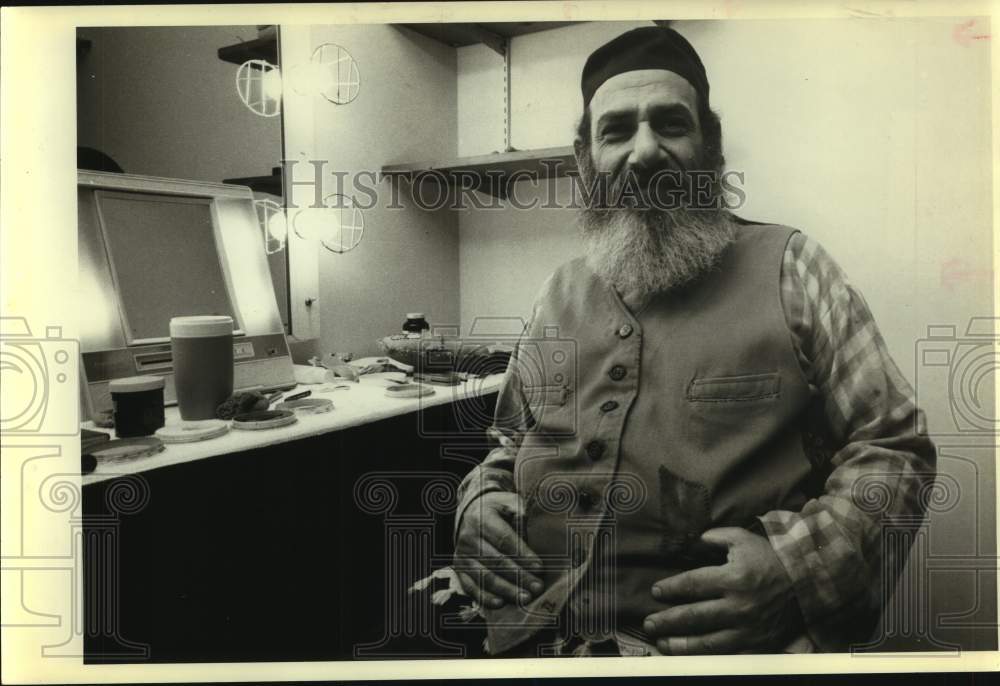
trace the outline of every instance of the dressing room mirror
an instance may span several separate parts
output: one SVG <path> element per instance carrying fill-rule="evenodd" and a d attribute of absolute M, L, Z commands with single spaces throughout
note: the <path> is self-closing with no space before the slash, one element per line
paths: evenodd
<path fill-rule="evenodd" d="M 82 27 L 77 29 L 77 136 L 78 168 L 248 186 L 253 190 L 261 226 L 261 240 L 267 255 L 282 322 L 289 333 L 288 252 L 282 211 L 283 189 L 280 171 L 283 148 L 278 26 L 240 26 L 128 27 Z"/>

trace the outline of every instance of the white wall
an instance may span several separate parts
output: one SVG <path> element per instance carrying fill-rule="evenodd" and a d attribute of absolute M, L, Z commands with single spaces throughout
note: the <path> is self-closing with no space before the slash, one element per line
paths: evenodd
<path fill-rule="evenodd" d="M 942 451 L 941 471 L 955 477 L 962 493 L 956 509 L 932 519 L 932 553 L 993 553 L 996 495 L 992 451 L 951 446 L 972 439 L 945 435 L 952 421 L 952 390 L 945 370 L 917 366 L 916 347 L 931 324 L 955 324 L 962 335 L 969 318 L 993 313 L 990 42 L 955 39 L 960 19 L 892 20 L 839 20 L 678 22 L 673 26 L 692 41 L 705 63 L 712 89 L 712 104 L 722 117 L 728 168 L 745 171 L 747 198 L 742 217 L 797 226 L 821 242 L 862 290 L 904 375 L 914 383 Z M 506 210 L 463 213 L 460 220 L 462 325 L 483 314 L 526 316 L 539 285 L 557 265 L 580 250 L 571 210 Z M 513 145 L 522 149 L 569 145 L 582 107 L 578 81 L 585 58 L 596 46 L 638 24 L 588 23 L 513 39 Z M 461 154 L 477 154 L 503 148 L 502 130 L 493 121 L 504 105 L 494 72 L 504 66 L 478 46 L 459 49 L 459 146 Z M 935 578 L 934 612 L 966 610 L 975 604 L 976 581 L 971 574 L 943 574 Z M 990 631 L 952 628 L 939 633 L 980 648 Z M 996 612 L 996 585 L 979 580 L 984 613 Z M 991 409 L 995 373 L 980 388 L 984 405 Z M 985 19 L 973 33 L 988 33 Z"/>
<path fill-rule="evenodd" d="M 403 29 L 385 25 L 364 26 L 311 26 L 303 33 L 309 44 L 296 52 L 304 55 L 327 41 L 342 46 L 355 58 L 362 82 L 356 100 L 337 106 L 319 97 L 287 96 L 284 109 L 292 128 L 286 131 L 286 144 L 290 151 L 302 151 L 307 158 L 325 161 L 330 185 L 324 194 L 337 192 L 333 172 L 379 171 L 383 165 L 454 156 L 456 133 L 456 57 L 453 49 Z M 387 181 L 378 186 L 378 206 L 364 212 L 365 234 L 358 248 L 339 255 L 318 247 L 320 335 L 314 344 L 317 353 L 351 352 L 356 356 L 377 354 L 376 339 L 398 332 L 407 312 L 423 311 L 433 325 L 458 325 L 459 313 L 457 216 L 449 210 L 425 211 L 411 206 L 407 193 L 400 193 L 403 209 L 390 209 L 390 185 Z M 313 191 L 307 188 L 295 198 L 312 198 Z M 310 110 L 304 118 L 301 108 Z"/>

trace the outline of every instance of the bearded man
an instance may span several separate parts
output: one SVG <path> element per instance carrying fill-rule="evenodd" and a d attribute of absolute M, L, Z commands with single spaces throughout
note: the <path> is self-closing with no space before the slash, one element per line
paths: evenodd
<path fill-rule="evenodd" d="M 593 52 L 582 71 L 583 115 L 574 145 L 583 188 L 606 188 L 582 213 L 585 256 L 560 267 L 544 285 L 503 382 L 491 436 L 499 443 L 462 484 L 456 522 L 455 568 L 465 591 L 478 602 L 486 619 L 490 654 L 511 656 L 843 651 L 869 640 L 906 547 L 884 546 L 881 531 L 888 518 L 924 516 L 922 496 L 933 479 L 937 453 L 923 430 L 923 419 L 860 294 L 821 246 L 792 228 L 744 221 L 723 208 L 717 182 L 705 202 L 696 197 L 695 171 L 722 172 L 721 123 L 710 107 L 706 71 L 692 46 L 671 28 L 647 27 L 627 32 Z"/>

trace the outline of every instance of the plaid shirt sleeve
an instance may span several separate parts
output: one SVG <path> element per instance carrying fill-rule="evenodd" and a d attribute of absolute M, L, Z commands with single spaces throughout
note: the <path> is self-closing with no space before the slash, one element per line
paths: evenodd
<path fill-rule="evenodd" d="M 772 511 L 760 517 L 772 546 L 792 580 L 809 637 L 823 651 L 842 651 L 869 638 L 884 600 L 896 581 L 884 573 L 901 568 L 907 551 L 884 546 L 881 533 L 887 518 L 923 517 L 927 490 L 934 479 L 936 448 L 926 436 L 924 414 L 915 406 L 913 391 L 890 356 L 865 301 L 821 245 L 801 234 L 795 234 L 786 248 L 781 277 L 781 293 L 788 326 L 806 376 L 817 395 L 826 434 L 833 446 L 826 464 L 813 465 L 828 473 L 821 495 L 807 502 L 800 512 Z"/>

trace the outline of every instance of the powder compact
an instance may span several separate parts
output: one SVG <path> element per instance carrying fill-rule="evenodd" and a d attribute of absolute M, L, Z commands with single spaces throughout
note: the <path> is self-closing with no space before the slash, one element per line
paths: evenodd
<path fill-rule="evenodd" d="M 237 415 L 232 419 L 232 428 L 243 430 L 262 430 L 281 427 L 293 424 L 298 421 L 294 412 L 287 410 L 266 410 L 245 413 Z"/>

